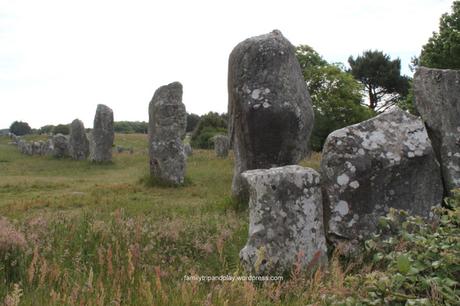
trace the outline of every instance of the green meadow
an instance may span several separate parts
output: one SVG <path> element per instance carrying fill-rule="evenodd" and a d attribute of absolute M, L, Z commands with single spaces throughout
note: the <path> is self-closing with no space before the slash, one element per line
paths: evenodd
<path fill-rule="evenodd" d="M 403 305 L 409 300 L 426 305 L 441 305 L 455 300 L 459 293 L 454 266 L 459 265 L 459 236 L 452 241 L 444 239 L 444 248 L 433 256 L 441 256 L 439 267 L 431 272 L 447 283 L 435 282 L 425 284 L 426 290 L 418 291 L 420 279 L 412 277 L 405 269 L 416 261 L 409 254 L 406 262 L 397 252 L 424 250 L 428 247 L 412 241 L 401 243 L 405 235 L 398 236 L 389 244 L 371 244 L 357 258 L 346 258 L 340 255 L 340 250 L 332 251 L 328 266 L 321 269 L 301 271 L 295 268 L 282 282 L 206 281 L 191 277 L 230 275 L 236 277 L 246 275 L 239 263 L 239 251 L 246 243 L 248 228 L 248 209 L 231 201 L 230 195 L 233 170 L 233 158 L 218 159 L 211 150 L 194 150 L 194 154 L 188 159 L 186 184 L 180 187 L 161 187 L 151 184 L 148 174 L 147 136 L 139 134 L 116 134 L 115 145 L 134 148 L 134 154 L 114 152 L 113 164 L 91 164 L 90 162 L 20 154 L 7 137 L 0 137 L 0 215 L 9 220 L 0 222 L 0 264 L 0 301 L 7 305 L 330 305 L 358 305 L 394 303 Z M 441 225 L 417 234 L 424 236 L 432 235 L 438 239 L 458 231 L 458 211 L 443 211 L 439 213 L 446 217 L 446 230 Z M 320 155 L 315 152 L 309 159 L 302 161 L 301 165 L 319 169 Z M 396 218 L 389 217 L 387 224 L 396 224 Z M 399 273 L 403 279 L 395 280 L 391 277 Z M 450 271 L 448 275 L 440 274 L 439 270 Z M 406 281 L 405 285 L 397 285 L 402 281 Z M 421 222 L 416 218 L 410 222 Z M 18 233 L 11 233 L 13 227 Z"/>

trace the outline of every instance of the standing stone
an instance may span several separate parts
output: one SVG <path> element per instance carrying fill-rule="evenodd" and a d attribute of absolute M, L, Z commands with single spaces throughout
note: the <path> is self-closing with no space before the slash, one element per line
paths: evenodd
<path fill-rule="evenodd" d="M 20 137 L 15 135 L 16 134 L 10 133 L 10 138 L 11 138 L 13 143 L 17 145 L 20 139 L 21 139 Z"/>
<path fill-rule="evenodd" d="M 61 158 L 69 156 L 69 142 L 67 137 L 62 134 L 58 133 L 59 134 L 54 135 L 52 139 L 53 145 L 53 151 L 52 155 L 57 158 Z"/>
<path fill-rule="evenodd" d="M 375 231 L 379 217 L 387 214 L 390 208 L 403 209 L 414 215 L 429 216 L 431 207 L 442 203 L 443 191 L 439 164 L 436 158 L 425 128 L 420 119 L 397 108 L 364 122 L 336 130 L 328 136 L 323 149 L 321 165 L 322 178 L 325 197 L 325 219 L 328 220 L 326 232 L 330 241 L 337 242 L 342 241 L 352 249 L 361 238 L 366 238 Z"/>
<path fill-rule="evenodd" d="M 314 121 L 314 116 L 311 101 L 293 45 L 278 31 L 276 30 L 268 34 L 247 39 L 236 46 L 230 55 L 229 61 L 228 84 L 229 103 L 228 104 L 230 141 L 233 146 L 235 157 L 235 164 L 232 190 L 234 197 L 243 201 L 247 199 L 247 191 L 241 181 L 240 173 L 252 169 L 265 169 L 273 167 L 296 164 L 308 153 L 308 145 Z"/>
<path fill-rule="evenodd" d="M 42 142 L 40 151 L 41 153 L 41 155 L 48 156 L 48 155 L 52 155 L 54 150 L 53 146 L 53 142 L 52 139 L 48 139 L 47 141 Z"/>
<path fill-rule="evenodd" d="M 27 142 L 26 140 L 24 148 L 24 153 L 27 155 L 33 155 L 33 147 L 31 142 Z"/>
<path fill-rule="evenodd" d="M 42 142 L 40 141 L 36 141 L 38 142 L 32 142 L 32 155 L 41 155 L 41 150 Z"/>
<path fill-rule="evenodd" d="M 300 263 L 303 268 L 310 264 L 321 264 L 327 261 L 327 252 L 324 232 L 322 199 L 319 174 L 312 169 L 299 166 L 287 166 L 277 168 L 252 170 L 241 173 L 244 183 L 248 185 L 250 197 L 249 206 L 250 215 L 249 230 L 249 237 L 246 245 L 240 252 L 240 258 L 245 268 L 249 273 L 257 275 L 279 275 L 289 271 L 296 264 Z"/>
<path fill-rule="evenodd" d="M 230 143 L 228 137 L 224 135 L 217 135 L 212 138 L 214 145 L 214 149 L 217 157 L 221 158 L 225 158 L 228 156 Z"/>
<path fill-rule="evenodd" d="M 89 143 L 84 126 L 83 122 L 77 119 L 76 119 L 71 123 L 70 127 L 69 148 L 69 152 L 72 159 L 77 160 L 84 160 L 88 157 L 89 153 Z"/>
<path fill-rule="evenodd" d="M 96 111 L 93 128 L 90 138 L 90 153 L 89 160 L 95 162 L 108 162 L 112 161 L 112 148 L 114 140 L 114 128 L 113 124 L 114 118 L 112 109 L 103 104 L 99 104 Z"/>
<path fill-rule="evenodd" d="M 450 70 L 432 69 L 421 67 L 417 69 L 414 78 L 414 83 L 415 105 L 426 125 L 428 133 L 441 166 L 445 190 L 448 194 L 452 189 L 460 187 L 460 70 Z"/>
<path fill-rule="evenodd" d="M 185 143 L 184 146 L 184 152 L 187 158 L 188 157 L 193 155 L 193 150 L 190 144 L 189 143 Z"/>
<path fill-rule="evenodd" d="M 18 149 L 20 153 L 25 154 L 30 154 L 28 153 L 29 149 L 29 145 L 28 142 L 24 141 L 26 140 L 20 139 L 18 141 Z"/>
<path fill-rule="evenodd" d="M 182 86 L 179 82 L 175 82 L 168 85 L 163 86 L 157 89 L 149 105 L 149 140 L 150 170 L 151 176 L 165 182 L 176 184 L 180 184 L 184 183 L 186 160 L 182 140 L 185 135 L 186 127 L 186 111 L 185 106 L 182 102 Z"/>

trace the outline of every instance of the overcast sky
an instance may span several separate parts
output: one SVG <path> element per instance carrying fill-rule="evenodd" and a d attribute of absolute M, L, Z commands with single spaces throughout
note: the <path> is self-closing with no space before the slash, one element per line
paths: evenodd
<path fill-rule="evenodd" d="M 210 111 L 225 112 L 227 108 L 227 57 L 235 45 L 246 38 L 279 29 L 294 45 L 309 44 L 329 62 L 346 62 L 349 55 L 355 56 L 367 49 L 378 49 L 402 60 L 403 73 L 411 74 L 407 67 L 412 56 L 418 55 L 422 46 L 437 28 L 441 14 L 450 11 L 452 0 L 299 0 L 261 1 L 245 0 L 219 1 L 183 0 L 146 1 L 88 0 L 0 0 L 0 128 L 6 128 L 15 120 L 27 121 L 34 129 L 47 124 L 69 123 L 76 118 L 83 120 L 86 127 L 91 127 L 97 103 L 106 104 L 114 110 L 115 120 L 148 120 L 147 107 L 157 87 L 179 80 L 184 86 L 183 100 L 188 112 L 202 114 Z"/>

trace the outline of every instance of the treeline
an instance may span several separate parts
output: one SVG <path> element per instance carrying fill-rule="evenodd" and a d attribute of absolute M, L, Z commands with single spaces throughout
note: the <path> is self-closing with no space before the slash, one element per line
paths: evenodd
<path fill-rule="evenodd" d="M 311 149 L 317 151 L 321 150 L 326 138 L 332 131 L 367 119 L 394 106 L 398 106 L 414 114 L 412 81 L 410 77 L 401 75 L 401 62 L 399 58 L 393 59 L 382 51 L 376 50 L 366 50 L 355 58 L 351 55 L 348 60 L 349 69 L 343 63 L 329 63 L 309 45 L 301 45 L 296 48 L 296 53 L 310 94 L 315 115 L 315 123 L 311 138 Z M 412 59 L 411 69 L 421 66 L 432 68 L 453 69 L 460 69 L 460 12 L 460 1 L 453 1 L 452 12 L 441 15 L 439 32 L 435 32 L 423 47 L 419 56 Z M 187 114 L 187 132 L 191 134 L 191 143 L 194 148 L 209 148 L 213 145 L 210 140 L 215 134 L 227 134 L 227 115 L 211 112 L 201 116 L 194 114 Z M 10 126 L 10 131 L 18 136 L 30 133 L 57 133 L 68 134 L 68 125 L 48 125 L 36 130 L 31 129 L 27 123 L 16 121 Z M 119 121 L 114 123 L 116 133 L 148 133 L 148 122 Z"/>

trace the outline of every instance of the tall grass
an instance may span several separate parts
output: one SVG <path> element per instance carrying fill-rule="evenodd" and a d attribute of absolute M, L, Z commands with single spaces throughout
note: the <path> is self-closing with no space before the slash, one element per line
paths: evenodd
<path fill-rule="evenodd" d="M 114 153 L 114 163 L 110 165 L 95 165 L 85 161 L 58 160 L 39 156 L 24 156 L 18 153 L 5 137 L 0 137 L 0 213 L 11 221 L 0 222 L 0 242 L 0 301 L 7 305 L 332 305 L 355 305 L 361 303 L 378 305 L 394 292 L 379 291 L 381 279 L 390 278 L 385 269 L 372 262 L 376 247 L 358 259 L 344 259 L 336 249 L 325 268 L 303 272 L 294 268 L 290 276 L 282 282 L 202 281 L 186 277 L 194 276 L 245 275 L 239 263 L 239 252 L 246 242 L 248 229 L 248 210 L 231 201 L 232 159 L 216 159 L 212 151 L 196 150 L 187 163 L 188 184 L 177 188 L 168 188 L 146 183 L 148 164 L 145 135 L 126 135 L 116 135 L 115 144 L 134 148 L 134 154 Z M 320 155 L 315 153 L 309 160 L 301 161 L 304 166 L 319 167 Z M 440 301 L 433 290 L 431 301 Z"/>

